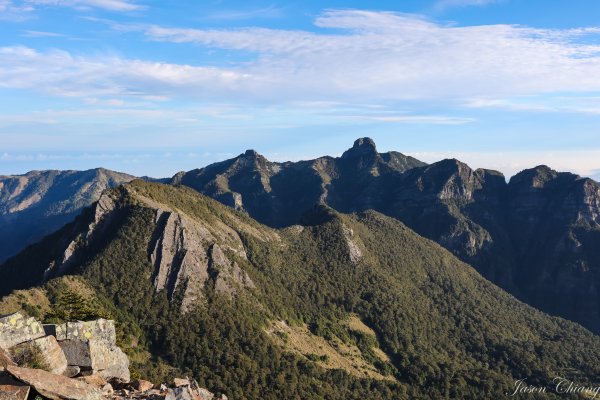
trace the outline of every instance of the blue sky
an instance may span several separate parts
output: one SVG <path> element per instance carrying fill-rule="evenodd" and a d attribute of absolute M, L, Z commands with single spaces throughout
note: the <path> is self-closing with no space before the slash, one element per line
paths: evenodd
<path fill-rule="evenodd" d="M 541 163 L 600 179 L 600 1 L 516 0 L 296 1 L 27 0 L 0 0 L 0 174 L 22 173 L 34 169 L 84 169 L 102 166 L 139 175 L 165 176 L 231 157 L 252 147 L 273 160 L 294 160 L 341 154 L 357 137 L 372 136 L 381 151 L 398 150 L 429 162 L 454 156 L 476 167 L 496 168 L 508 175 Z"/>

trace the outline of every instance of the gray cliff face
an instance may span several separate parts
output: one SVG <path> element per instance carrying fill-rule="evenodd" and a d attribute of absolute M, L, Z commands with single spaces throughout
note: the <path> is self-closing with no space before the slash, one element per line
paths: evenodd
<path fill-rule="evenodd" d="M 429 165 L 396 152 L 378 153 L 374 141 L 362 137 L 339 158 L 326 157 L 293 163 L 273 163 L 251 150 L 236 158 L 178 175 L 173 179 L 173 183 L 189 186 L 251 216 L 260 222 L 275 227 L 290 226 L 302 221 L 307 212 L 320 203 L 342 212 L 356 212 L 372 209 L 397 218 L 421 235 L 436 241 L 463 260 L 473 265 L 486 277 L 517 296 L 546 311 L 575 320 L 596 331 L 600 331 L 600 247 L 600 187 L 597 182 L 541 166 L 517 174 L 508 183 L 500 172 L 481 169 L 474 170 L 458 160 L 444 160 Z"/>
<path fill-rule="evenodd" d="M 155 269 L 153 275 L 153 283 L 157 291 L 166 290 L 171 299 L 179 288 L 184 291 L 183 298 L 182 311 L 187 312 L 190 308 L 202 295 L 202 290 L 211 284 L 217 292 L 234 293 L 241 287 L 255 287 L 249 276 L 240 268 L 236 262 L 229 259 L 218 244 L 218 240 L 202 223 L 180 214 L 159 209 L 156 212 L 156 227 L 150 247 L 150 259 Z M 235 236 L 231 239 L 236 242 L 231 249 L 231 253 L 237 252 L 240 257 L 247 258 L 239 236 Z"/>
<path fill-rule="evenodd" d="M 165 291 L 170 301 L 180 292 L 182 301 L 181 309 L 184 313 L 190 311 L 203 298 L 205 289 L 213 289 L 218 293 L 234 295 L 241 289 L 250 289 L 255 287 L 251 278 L 240 266 L 238 261 L 247 259 L 245 249 L 237 229 L 241 229 L 236 220 L 227 222 L 208 220 L 188 215 L 178 210 L 152 200 L 137 191 L 129 184 L 103 192 L 96 203 L 87 209 L 73 222 L 45 239 L 52 243 L 50 261 L 38 266 L 43 274 L 22 276 L 16 268 L 13 272 L 17 275 L 11 277 L 7 271 L 12 271 L 11 262 L 19 263 L 18 257 L 3 265 L 5 277 L 13 281 L 13 287 L 26 287 L 44 282 L 56 277 L 71 273 L 104 246 L 135 209 L 150 212 L 154 215 L 152 234 L 146 245 L 148 262 L 153 268 L 150 278 L 156 291 Z M 49 259 L 48 254 L 40 254 L 41 258 Z M 36 245 L 43 246 L 43 241 Z M 34 248 L 33 252 L 40 252 Z"/>
<path fill-rule="evenodd" d="M 58 229 L 74 218 L 81 210 L 96 201 L 104 190 L 134 180 L 133 176 L 99 168 L 86 171 L 33 171 L 24 175 L 10 176 L 0 176 L 0 244 L 0 262 L 17 253 L 27 245 Z"/>

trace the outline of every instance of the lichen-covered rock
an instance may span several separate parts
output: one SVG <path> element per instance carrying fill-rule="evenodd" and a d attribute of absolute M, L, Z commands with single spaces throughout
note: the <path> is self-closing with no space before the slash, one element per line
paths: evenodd
<path fill-rule="evenodd" d="M 130 377 L 129 370 L 129 361 L 126 355 L 115 345 L 99 340 L 93 339 L 89 340 L 70 339 L 59 342 L 69 365 L 77 365 L 83 369 L 87 369 L 99 374 L 106 379 L 117 378 L 129 381 Z"/>
<path fill-rule="evenodd" d="M 116 344 L 116 332 L 114 322 L 115 321 L 103 319 L 99 319 L 85 322 L 80 321 L 74 322 L 67 322 L 65 325 L 65 339 L 70 340 L 79 340 L 90 341 L 90 340 L 108 343 L 114 345 Z"/>
<path fill-rule="evenodd" d="M 45 335 L 43 327 L 38 321 L 33 318 L 27 318 L 20 313 L 17 312 L 6 316 L 0 317 L 0 348 L 5 349 L 9 349 L 19 344 L 39 338 Z"/>
<path fill-rule="evenodd" d="M 67 339 L 66 334 L 66 324 L 44 324 L 43 327 L 44 330 L 46 335 L 50 335 L 53 336 L 59 341 Z"/>
<path fill-rule="evenodd" d="M 113 320 L 98 319 L 93 321 L 83 322 L 67 322 L 63 327 L 59 325 L 54 329 L 64 333 L 65 340 L 61 340 L 59 344 L 66 357 L 68 365 L 78 366 L 98 374 L 106 379 L 118 378 L 129 382 L 130 376 L 128 358 L 116 344 L 116 332 Z"/>

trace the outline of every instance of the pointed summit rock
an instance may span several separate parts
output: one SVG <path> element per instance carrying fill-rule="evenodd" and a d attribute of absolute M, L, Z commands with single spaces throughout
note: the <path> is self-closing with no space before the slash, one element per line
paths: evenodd
<path fill-rule="evenodd" d="M 379 155 L 374 141 L 370 138 L 366 137 L 364 138 L 360 138 L 355 141 L 352 148 L 343 153 L 342 157 L 343 159 L 359 157 L 372 156 L 374 157 Z"/>
<path fill-rule="evenodd" d="M 263 157 L 263 156 L 259 154 L 256 150 L 250 149 L 249 149 L 244 152 L 243 156 L 253 158 Z"/>

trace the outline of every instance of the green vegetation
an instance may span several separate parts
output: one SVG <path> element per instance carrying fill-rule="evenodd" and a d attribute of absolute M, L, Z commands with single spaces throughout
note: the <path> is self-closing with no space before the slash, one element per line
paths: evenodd
<path fill-rule="evenodd" d="M 55 303 L 52 304 L 52 309 L 50 313 L 46 318 L 48 322 L 73 321 L 91 321 L 99 318 L 110 319 L 111 315 L 107 312 L 95 301 L 91 300 L 76 292 L 66 288 L 64 291 L 59 292 Z"/>
<path fill-rule="evenodd" d="M 14 362 L 18 365 L 23 367 L 46 370 L 47 372 L 49 368 L 43 356 L 42 350 L 34 343 L 27 343 L 14 347 L 11 352 L 11 356 Z"/>
<path fill-rule="evenodd" d="M 126 332 L 120 335 L 134 361 L 135 373 L 155 381 L 166 380 L 176 375 L 195 377 L 201 385 L 236 399 L 357 399 L 454 398 L 467 399 L 500 398 L 513 387 L 513 381 L 527 376 L 529 384 L 550 384 L 554 376 L 566 376 L 582 384 L 592 382 L 600 373 L 600 339 L 574 323 L 550 317 L 523 304 L 496 287 L 439 246 L 415 234 L 396 220 L 371 212 L 349 217 L 323 209 L 328 215 L 313 226 L 274 231 L 187 189 L 175 188 L 135 181 L 131 186 L 137 194 L 125 195 L 109 226 L 87 248 L 74 270 L 94 290 L 96 309 L 109 312 Z M 180 312 L 181 290 L 170 302 L 164 291 L 156 292 L 152 284 L 153 268 L 149 260 L 149 245 L 155 226 L 156 212 L 141 201 L 139 195 L 183 212 L 192 217 L 210 221 L 213 230 L 222 223 L 231 227 L 242 237 L 248 258 L 228 253 L 250 276 L 257 287 L 231 296 L 218 294 L 208 287 L 194 310 L 184 315 Z M 312 333 L 332 343 L 337 340 L 357 346 L 365 360 L 391 379 L 361 379 L 344 370 L 326 370 L 317 364 L 328 361 L 314 351 L 302 356 L 288 352 L 264 332 L 272 321 L 285 321 L 289 326 L 308 325 Z M 51 254 L 44 264 L 37 255 L 24 254 L 14 262 L 34 274 L 52 261 Z M 354 232 L 353 237 L 364 256 L 359 262 L 351 263 L 348 253 L 348 227 Z M 346 322 L 351 315 L 361 320 L 374 332 L 353 328 Z M 69 300 L 57 295 L 50 303 Z M 38 245 L 50 248 L 56 239 Z M 286 333 L 275 335 L 286 342 Z"/>

